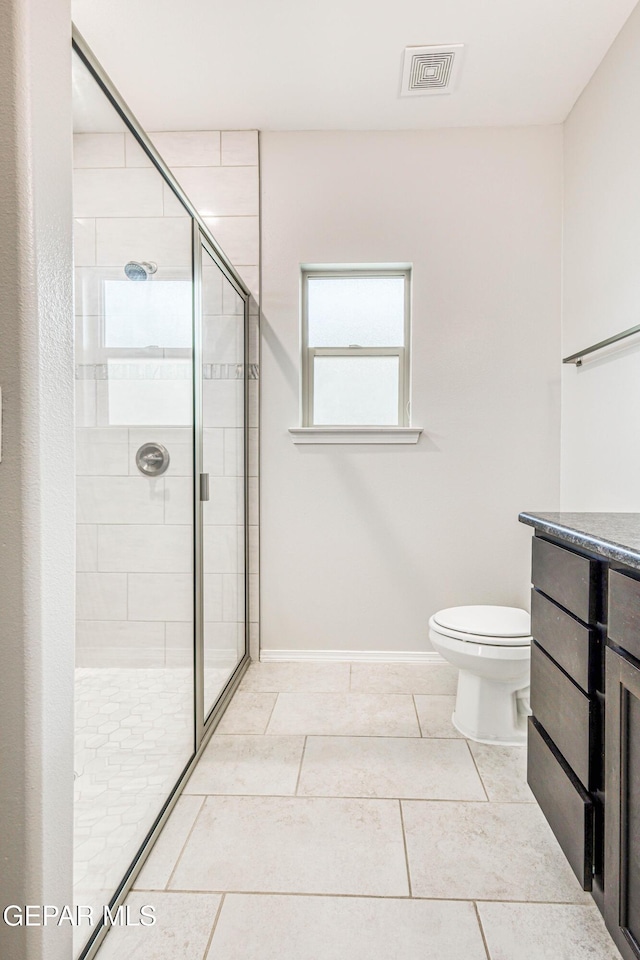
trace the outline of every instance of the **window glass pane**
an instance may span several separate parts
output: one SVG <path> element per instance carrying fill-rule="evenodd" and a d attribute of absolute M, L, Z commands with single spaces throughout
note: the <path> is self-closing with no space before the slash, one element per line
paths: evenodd
<path fill-rule="evenodd" d="M 145 282 L 105 280 L 104 295 L 105 348 L 144 348 L 152 346 L 164 348 L 190 348 L 192 344 L 192 318 L 191 301 L 192 285 L 190 280 L 164 280 L 150 279 Z"/>
<path fill-rule="evenodd" d="M 308 345 L 312 347 L 369 346 L 404 346 L 404 277 L 309 277 L 307 282 L 308 312 Z"/>
<path fill-rule="evenodd" d="M 382 356 L 369 357 L 355 356 L 336 357 L 316 356 L 314 360 L 314 425 L 398 425 L 399 360 L 397 356 L 388 357 Z"/>

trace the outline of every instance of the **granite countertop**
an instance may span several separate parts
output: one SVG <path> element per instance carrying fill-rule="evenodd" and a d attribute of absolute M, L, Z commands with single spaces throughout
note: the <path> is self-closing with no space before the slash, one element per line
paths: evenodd
<path fill-rule="evenodd" d="M 569 544 L 589 550 L 607 559 L 617 561 L 640 571 L 640 513 L 575 513 L 567 512 L 545 513 L 523 512 L 518 516 L 521 522 L 534 527 L 541 532 L 563 539 Z"/>

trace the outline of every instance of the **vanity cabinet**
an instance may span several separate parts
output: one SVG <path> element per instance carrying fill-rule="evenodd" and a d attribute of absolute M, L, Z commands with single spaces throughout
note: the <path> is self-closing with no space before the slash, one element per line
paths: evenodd
<path fill-rule="evenodd" d="M 630 958 L 640 957 L 640 662 L 631 660 L 622 653 L 610 648 L 606 655 L 607 690 L 606 741 L 607 768 L 606 779 L 605 869 L 606 873 L 605 906 L 605 919 L 623 955 Z"/>
<path fill-rule="evenodd" d="M 603 841 L 599 811 L 601 806 L 602 744 L 598 688 L 603 674 L 601 637 L 598 622 L 602 606 L 599 588 L 602 577 L 602 565 L 598 560 L 536 535 L 532 543 L 532 583 L 531 718 L 529 724 L 528 782 L 583 888 L 591 892 L 601 873 Z"/>
<path fill-rule="evenodd" d="M 550 826 L 583 888 L 590 891 L 624 960 L 640 960 L 640 515 L 570 514 L 522 514 L 520 519 L 536 528 L 532 544 L 532 596 L 531 715 L 528 736 L 528 782 Z M 625 521 L 634 532 L 632 546 L 625 546 L 619 531 Z M 616 533 L 610 539 L 602 534 L 609 528 Z"/>

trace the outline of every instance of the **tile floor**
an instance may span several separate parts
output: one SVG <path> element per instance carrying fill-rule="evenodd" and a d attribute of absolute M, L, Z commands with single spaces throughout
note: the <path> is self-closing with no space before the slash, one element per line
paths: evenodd
<path fill-rule="evenodd" d="M 154 927 L 115 927 L 104 941 L 98 960 L 290 960 L 620 960 L 590 897 L 582 892 L 526 785 L 524 749 L 486 747 L 463 740 L 450 724 L 456 675 L 447 665 L 327 664 L 252 664 L 140 875 L 128 901 L 134 910 L 142 904 L 155 905 L 158 922 Z"/>
<path fill-rule="evenodd" d="M 184 668 L 82 668 L 76 668 L 74 782 L 74 903 L 90 905 L 99 912 L 102 904 L 107 903 L 146 835 L 193 750 L 193 672 Z M 206 671 L 206 695 L 211 703 L 227 680 L 234 665 L 218 667 Z M 78 950 L 86 938 L 86 929 L 77 926 L 74 930 Z"/>

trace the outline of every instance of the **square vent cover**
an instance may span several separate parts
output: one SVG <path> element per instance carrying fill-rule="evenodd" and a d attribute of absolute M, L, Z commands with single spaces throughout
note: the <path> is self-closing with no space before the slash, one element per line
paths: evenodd
<path fill-rule="evenodd" d="M 438 95 L 451 93 L 456 87 L 462 63 L 464 44 L 441 46 L 414 46 L 405 48 L 401 96 Z"/>

